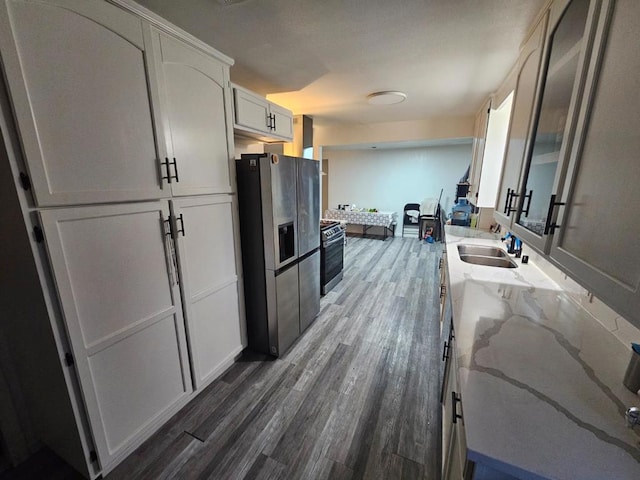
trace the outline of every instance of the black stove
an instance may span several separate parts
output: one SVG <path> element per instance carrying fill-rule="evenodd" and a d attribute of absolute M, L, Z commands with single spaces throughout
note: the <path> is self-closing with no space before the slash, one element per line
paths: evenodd
<path fill-rule="evenodd" d="M 321 260 L 321 293 L 324 295 L 340 282 L 342 278 L 345 233 L 339 222 L 333 221 L 321 220 L 320 224 L 321 248 L 320 246 Z"/>

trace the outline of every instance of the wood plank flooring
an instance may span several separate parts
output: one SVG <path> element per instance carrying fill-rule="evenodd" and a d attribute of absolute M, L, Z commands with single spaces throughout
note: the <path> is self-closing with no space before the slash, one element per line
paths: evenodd
<path fill-rule="evenodd" d="M 346 249 L 344 280 L 322 299 L 320 316 L 286 354 L 278 359 L 247 353 L 222 376 L 205 390 L 105 478 L 109 480 L 130 479 L 230 479 L 235 480 L 318 479 L 345 480 L 368 479 L 439 479 L 441 452 L 439 304 L 437 294 L 440 245 L 420 243 L 414 238 L 395 238 L 384 241 L 350 237 Z"/>

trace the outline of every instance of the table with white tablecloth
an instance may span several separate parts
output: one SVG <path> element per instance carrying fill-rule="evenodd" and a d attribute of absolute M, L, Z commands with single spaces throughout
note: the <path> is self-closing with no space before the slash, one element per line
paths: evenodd
<path fill-rule="evenodd" d="M 348 224 L 363 225 L 363 236 L 365 236 L 367 231 L 372 227 L 384 227 L 384 238 L 385 240 L 389 231 L 392 237 L 395 233 L 395 226 L 397 222 L 397 212 L 378 212 L 356 211 L 330 209 L 325 211 L 324 218 L 338 221 L 342 221 Z"/>

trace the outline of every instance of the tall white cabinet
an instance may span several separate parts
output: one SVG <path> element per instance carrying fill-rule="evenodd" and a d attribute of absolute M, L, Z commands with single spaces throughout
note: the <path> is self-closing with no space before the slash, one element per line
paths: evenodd
<path fill-rule="evenodd" d="M 155 140 L 163 134 L 156 119 L 157 95 L 150 87 L 153 83 L 147 66 L 153 64 L 153 56 L 149 52 L 149 26 L 136 17 L 105 2 L 91 1 L 50 1 L 45 3 L 20 0 L 8 0 L 0 4 L 0 47 L 7 81 L 36 202 L 38 206 L 67 205 L 148 199 L 168 196 L 168 184 L 161 179 L 160 161 L 166 156 L 163 143 Z"/>
<path fill-rule="evenodd" d="M 232 363 L 243 348 L 238 225 L 233 154 L 233 107 L 229 77 L 230 59 L 176 29 L 128 0 L 7 0 L 0 3 L 0 49 L 6 85 L 0 98 L 3 172 L 13 176 L 12 195 L 5 198 L 5 207 L 21 220 L 25 234 L 10 237 L 10 248 L 26 258 L 8 261 L 7 276 L 30 273 L 28 282 L 1 281 L 3 311 L 13 312 L 5 327 L 15 342 L 16 365 L 23 377 L 27 408 L 40 439 L 89 478 L 107 473 Z M 30 310 L 23 303 L 32 302 L 39 306 Z"/>

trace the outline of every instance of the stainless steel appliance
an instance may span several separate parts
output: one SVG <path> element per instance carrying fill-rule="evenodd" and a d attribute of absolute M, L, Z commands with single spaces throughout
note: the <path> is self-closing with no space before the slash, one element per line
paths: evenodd
<path fill-rule="evenodd" d="M 251 349 L 276 356 L 282 355 L 318 315 L 320 298 L 319 161 L 274 154 L 244 154 L 236 162 L 241 239 L 248 341 Z"/>
<path fill-rule="evenodd" d="M 345 232 L 338 222 L 326 221 L 322 221 L 320 227 L 321 232 L 320 263 L 320 276 L 321 292 L 323 296 L 328 292 L 343 279 L 343 268 Z"/>

